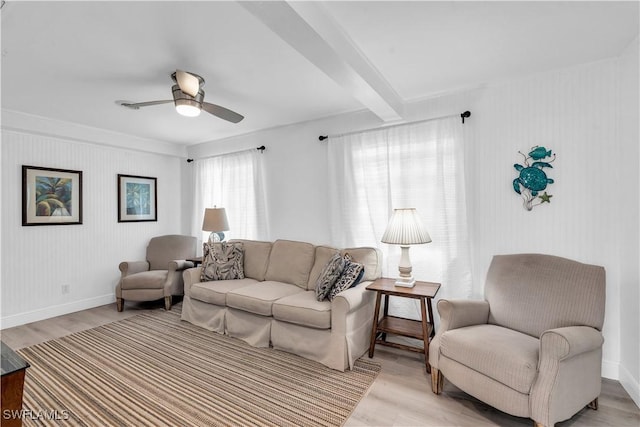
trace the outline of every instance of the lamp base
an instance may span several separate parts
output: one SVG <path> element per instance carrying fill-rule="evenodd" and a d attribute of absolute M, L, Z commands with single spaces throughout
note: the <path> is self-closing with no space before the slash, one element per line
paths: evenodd
<path fill-rule="evenodd" d="M 219 243 L 223 241 L 224 241 L 225 236 L 224 232 L 211 232 L 209 236 L 208 242 L 210 245 L 214 243 Z"/>
<path fill-rule="evenodd" d="M 415 285 L 415 279 L 412 277 L 398 277 L 395 283 L 395 286 L 405 287 L 409 288 L 413 288 Z"/>

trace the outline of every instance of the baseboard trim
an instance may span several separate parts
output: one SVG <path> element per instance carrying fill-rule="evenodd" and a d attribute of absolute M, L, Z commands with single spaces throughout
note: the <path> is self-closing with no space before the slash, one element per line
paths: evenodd
<path fill-rule="evenodd" d="M 108 304 L 115 302 L 115 297 L 112 292 L 111 294 L 96 297 L 72 302 L 21 313 L 0 318 L 0 329 L 5 329 L 55 317 Z"/>
<path fill-rule="evenodd" d="M 630 373 L 624 366 L 620 365 L 619 372 L 620 382 L 623 387 L 638 407 L 640 408 L 640 384 L 637 379 L 633 378 L 633 377 Z"/>
<path fill-rule="evenodd" d="M 619 380 L 619 370 L 620 366 L 619 363 L 615 363 L 607 360 L 602 360 L 602 369 L 601 376 L 608 379 Z"/>

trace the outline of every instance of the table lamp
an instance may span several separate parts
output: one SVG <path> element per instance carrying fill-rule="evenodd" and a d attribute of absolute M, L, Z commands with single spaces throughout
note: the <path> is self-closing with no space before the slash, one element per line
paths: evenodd
<path fill-rule="evenodd" d="M 225 208 L 218 208 L 214 206 L 213 208 L 206 208 L 205 210 L 202 228 L 203 231 L 210 231 L 209 244 L 222 241 L 224 240 L 224 231 L 228 231 L 229 227 Z"/>
<path fill-rule="evenodd" d="M 404 208 L 402 209 L 395 209 L 381 240 L 384 243 L 400 245 L 401 249 L 401 258 L 399 264 L 399 276 L 395 284 L 396 286 L 411 287 L 415 286 L 415 280 L 411 273 L 412 269 L 409 253 L 410 245 L 428 243 L 432 241 L 428 233 L 421 222 L 415 208 Z"/>

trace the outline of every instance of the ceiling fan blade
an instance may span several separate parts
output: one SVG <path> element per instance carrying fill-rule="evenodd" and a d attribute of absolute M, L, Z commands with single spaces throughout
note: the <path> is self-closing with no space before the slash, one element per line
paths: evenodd
<path fill-rule="evenodd" d="M 209 113 L 222 119 L 233 123 L 237 123 L 244 119 L 245 117 L 233 111 L 228 109 L 211 103 L 203 102 L 202 105 L 202 109 Z"/>
<path fill-rule="evenodd" d="M 122 101 L 118 102 L 119 105 L 132 109 L 139 109 L 140 107 L 144 107 L 156 105 L 169 103 L 173 103 L 175 101 L 171 100 L 161 100 L 157 101 L 152 101 L 136 103 L 131 103 Z"/>
<path fill-rule="evenodd" d="M 180 70 L 176 70 L 176 81 L 182 92 L 188 94 L 193 97 L 196 97 L 200 88 L 200 79 L 196 76 L 190 73 Z"/>

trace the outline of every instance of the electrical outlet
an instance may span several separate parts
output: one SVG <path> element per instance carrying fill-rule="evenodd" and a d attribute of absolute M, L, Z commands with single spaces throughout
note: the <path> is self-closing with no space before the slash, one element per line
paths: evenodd
<path fill-rule="evenodd" d="M 62 294 L 68 294 L 70 291 L 70 285 L 62 285 L 61 292 L 62 290 Z"/>

